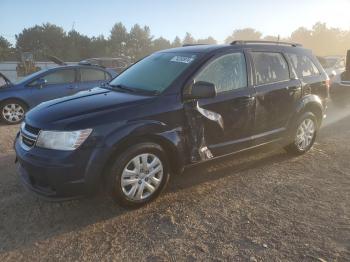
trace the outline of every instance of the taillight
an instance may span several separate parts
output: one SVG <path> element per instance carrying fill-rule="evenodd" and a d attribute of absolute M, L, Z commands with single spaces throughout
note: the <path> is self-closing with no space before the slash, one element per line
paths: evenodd
<path fill-rule="evenodd" d="M 331 82 L 330 79 L 327 79 L 325 82 L 327 89 L 331 88 L 330 87 Z"/>

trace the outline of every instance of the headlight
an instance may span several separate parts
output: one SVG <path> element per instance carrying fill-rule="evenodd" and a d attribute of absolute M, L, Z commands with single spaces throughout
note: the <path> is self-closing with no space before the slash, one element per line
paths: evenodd
<path fill-rule="evenodd" d="M 71 131 L 44 131 L 44 130 L 40 132 L 35 146 L 50 149 L 68 151 L 72 151 L 76 149 L 88 138 L 92 131 L 92 129 L 85 129 L 87 130 Z"/>

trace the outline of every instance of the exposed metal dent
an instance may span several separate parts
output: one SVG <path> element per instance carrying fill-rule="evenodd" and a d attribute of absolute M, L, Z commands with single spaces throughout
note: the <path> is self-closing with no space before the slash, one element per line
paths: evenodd
<path fill-rule="evenodd" d="M 221 115 L 217 113 L 200 107 L 197 101 L 192 101 L 185 104 L 184 107 L 189 129 L 190 155 L 190 162 L 193 163 L 210 159 L 214 157 L 212 153 L 206 144 L 204 124 L 203 122 L 205 118 L 216 123 L 220 126 L 223 131 L 224 125 L 223 119 Z"/>
<path fill-rule="evenodd" d="M 215 112 L 205 109 L 201 108 L 197 101 L 196 109 L 200 114 L 210 120 L 215 122 L 220 126 L 223 131 L 224 129 L 224 124 L 223 119 L 221 115 Z"/>

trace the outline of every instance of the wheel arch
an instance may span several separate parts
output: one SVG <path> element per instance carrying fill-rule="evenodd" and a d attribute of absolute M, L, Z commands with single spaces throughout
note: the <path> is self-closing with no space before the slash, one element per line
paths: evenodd
<path fill-rule="evenodd" d="M 131 135 L 125 137 L 116 143 L 113 147 L 107 158 L 106 164 L 104 165 L 103 176 L 105 177 L 114 162 L 116 157 L 122 153 L 129 147 L 138 144 L 147 142 L 156 144 L 160 146 L 164 151 L 166 155 L 169 166 L 172 173 L 181 173 L 184 168 L 184 149 L 182 145 L 182 141 L 176 129 L 168 132 L 151 134 L 147 134 Z"/>
<path fill-rule="evenodd" d="M 306 112 L 310 112 L 314 114 L 316 116 L 318 128 L 321 124 L 323 119 L 324 111 L 324 107 L 321 99 L 316 95 L 308 95 L 303 98 L 298 104 L 296 109 L 296 113 L 293 118 L 293 123 L 298 118 L 304 113 Z"/>
<path fill-rule="evenodd" d="M 6 98 L 0 101 L 0 107 L 2 107 L 6 102 L 7 101 L 18 101 L 26 106 L 26 109 L 29 109 L 30 107 L 28 103 L 21 98 L 15 97 L 8 97 L 10 98 Z"/>

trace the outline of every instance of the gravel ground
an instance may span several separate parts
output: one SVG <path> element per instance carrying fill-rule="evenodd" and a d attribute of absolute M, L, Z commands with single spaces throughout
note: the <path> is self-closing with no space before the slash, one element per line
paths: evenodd
<path fill-rule="evenodd" d="M 301 157 L 290 157 L 282 149 L 265 148 L 249 153 L 230 157 L 188 170 L 183 174 L 172 178 L 168 188 L 155 202 L 136 210 L 126 210 L 113 203 L 110 199 L 102 195 L 86 199 L 57 203 L 46 202 L 26 192 L 20 184 L 13 164 L 14 156 L 11 146 L 17 127 L 0 126 L 0 261 L 102 261 L 136 260 L 147 261 L 227 261 L 350 261 L 350 123 L 350 109 L 339 111 L 332 109 L 312 151 Z"/>

